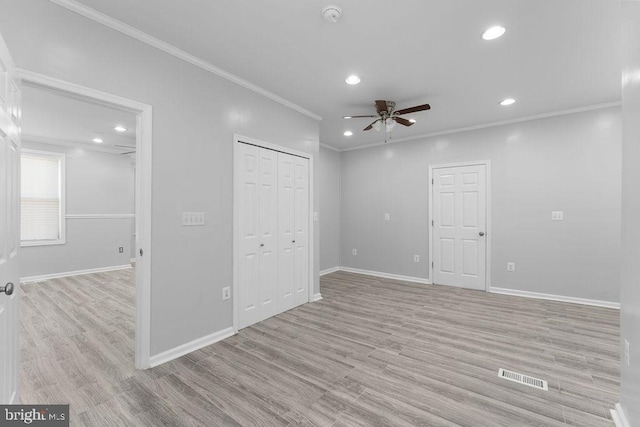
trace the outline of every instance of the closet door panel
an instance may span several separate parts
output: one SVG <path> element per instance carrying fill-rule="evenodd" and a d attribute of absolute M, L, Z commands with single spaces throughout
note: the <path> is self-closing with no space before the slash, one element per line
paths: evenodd
<path fill-rule="evenodd" d="M 278 262 L 279 264 L 277 298 L 280 313 L 294 307 L 295 253 L 294 247 L 295 243 L 295 181 L 294 177 L 295 161 L 295 156 L 282 153 L 278 153 L 278 199 L 279 257 Z"/>
<path fill-rule="evenodd" d="M 260 149 L 260 170 L 259 203 L 258 211 L 259 215 L 260 244 L 259 281 L 259 303 L 261 307 L 261 320 L 271 317 L 277 313 L 276 300 L 276 290 L 278 278 L 278 190 L 277 186 L 278 170 L 277 152 L 265 149 Z"/>
<path fill-rule="evenodd" d="M 309 199 L 309 160 L 299 157 L 295 157 L 294 163 L 295 167 L 294 175 L 295 179 L 295 264 L 294 272 L 295 276 L 294 298 L 296 306 L 308 302 L 309 278 Z"/>

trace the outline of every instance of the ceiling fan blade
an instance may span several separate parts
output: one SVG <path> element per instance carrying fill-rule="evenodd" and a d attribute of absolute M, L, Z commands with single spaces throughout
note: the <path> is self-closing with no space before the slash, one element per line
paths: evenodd
<path fill-rule="evenodd" d="M 398 123 L 403 125 L 406 126 L 412 126 L 414 123 L 408 120 L 401 117 L 395 117 L 395 116 L 391 118 Z"/>
<path fill-rule="evenodd" d="M 379 114 L 384 113 L 388 113 L 388 108 L 387 101 L 383 100 L 376 100 L 375 103 L 377 111 Z"/>
<path fill-rule="evenodd" d="M 361 118 L 374 118 L 379 116 L 377 115 L 356 115 L 354 116 L 343 116 L 344 119 Z"/>
<path fill-rule="evenodd" d="M 128 152 L 120 153 L 121 155 L 125 155 L 129 154 L 136 153 L 136 151 L 130 151 Z"/>
<path fill-rule="evenodd" d="M 429 104 L 423 104 L 425 105 L 421 105 L 395 111 L 394 114 L 397 115 L 402 115 L 411 113 L 416 112 L 428 110 L 431 108 Z"/>
<path fill-rule="evenodd" d="M 365 128 L 364 127 L 363 131 L 367 131 L 372 129 L 374 124 L 380 120 L 379 118 L 378 120 L 376 120 L 370 124 Z"/>
<path fill-rule="evenodd" d="M 135 144 L 134 146 L 128 145 L 113 145 L 116 147 L 131 148 L 136 148 Z"/>

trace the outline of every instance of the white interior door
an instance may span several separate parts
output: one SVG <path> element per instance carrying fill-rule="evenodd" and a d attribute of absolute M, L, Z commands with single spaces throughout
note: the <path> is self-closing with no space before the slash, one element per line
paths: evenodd
<path fill-rule="evenodd" d="M 295 276 L 295 183 L 294 175 L 295 163 L 295 157 L 291 155 L 283 153 L 278 153 L 278 193 L 279 241 L 279 256 L 278 303 L 280 312 L 293 308 L 295 304 L 294 298 Z"/>
<path fill-rule="evenodd" d="M 294 298 L 296 306 L 305 303 L 309 301 L 309 268 L 310 261 L 309 256 L 310 250 L 309 245 L 310 241 L 309 236 L 309 162 L 307 158 L 294 157 L 295 171 L 295 240 L 295 279 Z"/>
<path fill-rule="evenodd" d="M 20 91 L 19 82 L 12 77 L 14 67 L 7 48 L 0 36 L 0 404 L 18 403 L 19 337 L 19 279 L 18 262 L 20 215 L 20 191 L 19 187 L 20 165 L 20 137 L 19 133 L 20 103 Z"/>
<path fill-rule="evenodd" d="M 276 298 L 278 293 L 276 287 L 278 280 L 278 163 L 277 152 L 265 149 L 259 149 L 260 169 L 259 194 L 259 211 L 260 225 L 259 252 L 260 260 L 259 265 L 260 313 L 259 320 L 263 320 L 276 314 L 277 310 Z"/>
<path fill-rule="evenodd" d="M 486 278 L 486 210 L 486 165 L 470 165 L 453 167 L 433 168 L 432 212 L 433 272 L 432 283 L 449 285 L 481 290 L 485 290 Z"/>

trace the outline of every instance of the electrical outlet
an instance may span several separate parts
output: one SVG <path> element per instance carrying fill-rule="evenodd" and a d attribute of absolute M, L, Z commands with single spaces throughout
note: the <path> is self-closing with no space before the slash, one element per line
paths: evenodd
<path fill-rule="evenodd" d="M 420 263 L 420 259 L 419 255 L 414 255 L 414 262 L 418 263 L 419 261 Z"/>
<path fill-rule="evenodd" d="M 352 255 L 356 256 L 357 254 L 357 249 L 352 249 Z"/>
<path fill-rule="evenodd" d="M 227 300 L 230 299 L 231 296 L 230 291 L 230 287 L 224 287 L 222 290 L 222 296 L 223 300 Z"/>
<path fill-rule="evenodd" d="M 512 272 L 516 271 L 515 270 L 515 263 L 513 262 L 508 262 L 507 265 L 507 271 Z"/>
<path fill-rule="evenodd" d="M 625 340 L 625 345 L 624 356 L 624 360 L 627 366 L 630 366 L 630 343 L 626 338 Z"/>
<path fill-rule="evenodd" d="M 389 213 L 385 213 L 384 216 L 385 220 L 388 221 L 390 220 L 390 215 Z"/>
<path fill-rule="evenodd" d="M 563 211 L 552 211 L 552 220 L 555 221 L 563 221 Z"/>
<path fill-rule="evenodd" d="M 124 248 L 123 247 L 119 247 L 118 251 L 119 253 L 123 253 L 124 252 Z"/>

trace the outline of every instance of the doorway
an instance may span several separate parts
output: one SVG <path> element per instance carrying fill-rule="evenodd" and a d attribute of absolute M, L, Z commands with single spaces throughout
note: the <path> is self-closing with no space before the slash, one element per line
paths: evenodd
<path fill-rule="evenodd" d="M 135 178 L 134 190 L 135 246 L 131 252 L 130 261 L 135 260 L 135 368 L 140 369 L 150 368 L 150 325 L 151 247 L 151 167 L 152 133 L 151 106 L 114 95 L 48 77 L 43 75 L 18 69 L 18 75 L 24 87 L 34 88 L 60 94 L 68 98 L 72 98 L 130 113 L 134 116 L 133 125 L 135 129 L 135 143 L 121 148 L 122 153 L 135 151 Z M 129 162 L 129 172 L 131 167 Z"/>
<path fill-rule="evenodd" d="M 488 291 L 490 284 L 489 276 L 490 240 L 490 224 L 489 181 L 490 161 L 486 161 L 430 166 L 429 171 L 431 185 L 429 189 L 430 257 L 429 269 L 432 283 Z"/>

